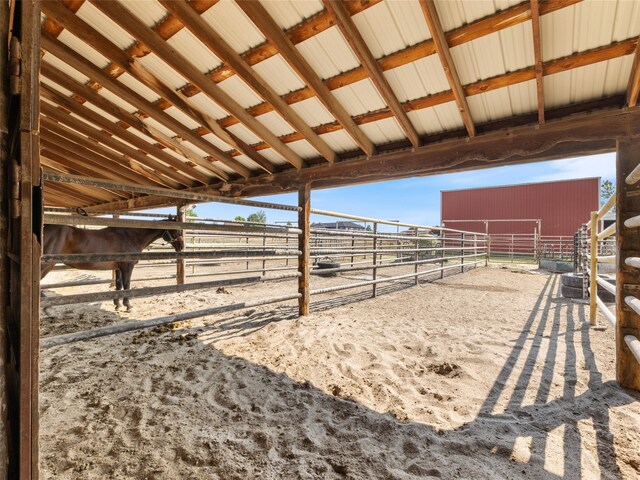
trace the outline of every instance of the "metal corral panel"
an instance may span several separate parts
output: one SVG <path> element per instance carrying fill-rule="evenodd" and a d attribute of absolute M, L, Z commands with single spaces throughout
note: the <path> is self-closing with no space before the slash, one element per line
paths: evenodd
<path fill-rule="evenodd" d="M 545 236 L 572 236 L 582 224 L 589 220 L 591 211 L 599 209 L 600 185 L 600 178 L 590 178 L 573 180 L 460 190 L 441 192 L 441 218 L 446 227 L 470 231 L 485 232 L 485 223 L 454 222 L 450 220 L 515 220 L 520 219 L 541 220 L 541 234 Z M 489 225 L 489 234 L 533 234 L 536 226 L 536 222 L 494 222 Z"/>

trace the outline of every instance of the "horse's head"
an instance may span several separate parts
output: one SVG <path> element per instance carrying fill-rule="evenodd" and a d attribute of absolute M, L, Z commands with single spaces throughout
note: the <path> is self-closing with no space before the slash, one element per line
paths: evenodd
<path fill-rule="evenodd" d="M 171 244 L 176 251 L 182 251 L 184 248 L 184 242 L 181 230 L 170 230 L 168 229 L 163 232 L 162 237 L 165 241 Z M 177 217 L 173 216 L 169 216 L 168 221 L 177 221 Z"/>

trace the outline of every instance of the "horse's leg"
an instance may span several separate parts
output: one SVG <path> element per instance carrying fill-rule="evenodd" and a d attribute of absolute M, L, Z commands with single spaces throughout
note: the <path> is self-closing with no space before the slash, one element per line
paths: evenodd
<path fill-rule="evenodd" d="M 114 270 L 115 274 L 115 279 L 116 291 L 122 290 L 123 286 L 121 269 L 117 268 Z M 118 298 L 114 298 L 114 300 L 115 310 L 119 310 L 120 306 L 120 299 Z"/>
<path fill-rule="evenodd" d="M 130 289 L 130 285 L 132 273 L 134 265 L 133 263 L 127 263 L 121 265 L 122 281 L 123 289 L 127 290 Z M 127 311 L 131 311 L 132 307 L 130 303 L 129 298 L 125 297 L 123 300 L 124 305 L 127 309 Z"/>

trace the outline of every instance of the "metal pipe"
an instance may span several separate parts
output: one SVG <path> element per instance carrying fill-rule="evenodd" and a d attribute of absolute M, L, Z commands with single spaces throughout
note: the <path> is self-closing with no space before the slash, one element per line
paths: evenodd
<path fill-rule="evenodd" d="M 181 199 L 232 204 L 291 211 L 300 211 L 299 207 L 264 202 L 244 200 L 224 197 L 215 194 L 190 191 L 169 189 L 160 187 L 153 187 L 86 177 L 74 175 L 63 174 L 47 171 L 42 174 L 43 180 L 54 182 L 74 184 L 100 188 L 104 188 L 135 193 L 141 193 L 169 197 L 176 199 Z M 85 208 L 89 211 L 90 207 Z"/>
<path fill-rule="evenodd" d="M 385 253 L 412 252 L 421 251 L 434 251 L 453 250 L 457 251 L 464 250 L 473 250 L 474 247 L 430 247 L 417 249 L 413 248 L 385 249 L 380 249 L 376 250 L 370 249 L 359 250 L 341 249 L 335 249 L 332 247 L 316 247 L 311 250 L 312 254 L 320 255 L 325 254 L 344 254 L 348 256 L 352 253 L 357 254 L 376 253 L 380 254 Z"/>
<path fill-rule="evenodd" d="M 419 265 L 436 262 L 441 262 L 446 258 L 442 257 L 437 257 L 437 258 L 415 261 L 401 262 L 399 263 L 393 262 L 385 264 L 369 264 L 358 267 L 341 267 L 330 269 L 323 269 L 317 268 L 312 270 L 310 274 L 320 276 L 333 273 L 341 273 L 374 269 L 389 268 L 398 268 L 407 266 Z M 487 254 L 480 254 L 466 255 L 465 258 L 483 257 Z M 461 259 L 464 256 L 454 256 L 452 257 L 447 257 L 446 260 Z"/>
<path fill-rule="evenodd" d="M 602 286 L 604 289 L 615 296 L 616 294 L 616 286 L 608 282 L 602 278 L 596 275 L 596 280 L 598 285 Z"/>
<path fill-rule="evenodd" d="M 614 313 L 609 310 L 609 309 L 600 298 L 596 296 L 596 302 L 598 306 L 604 315 L 614 328 L 615 328 L 616 324 L 616 318 Z"/>
<path fill-rule="evenodd" d="M 269 250 L 265 251 L 221 251 L 187 252 L 154 252 L 132 253 L 86 254 L 46 254 L 42 256 L 42 263 L 72 263 L 103 262 L 124 261 L 149 260 L 161 260 L 181 258 L 196 258 L 209 259 L 218 258 L 271 256 L 300 255 L 300 252 L 296 250 Z"/>
<path fill-rule="evenodd" d="M 636 268 L 640 268 L 640 257 L 629 257 L 625 259 L 625 264 L 632 267 Z"/>
<path fill-rule="evenodd" d="M 625 342 L 630 350 L 633 354 L 637 361 L 640 363 L 640 342 L 635 336 L 631 335 L 626 335 L 624 338 Z"/>
<path fill-rule="evenodd" d="M 626 296 L 624 300 L 625 300 L 625 302 L 636 314 L 640 315 L 640 300 L 632 296 Z"/>
<path fill-rule="evenodd" d="M 343 285 L 321 289 L 311 290 L 310 295 L 329 293 L 337 291 L 366 286 L 399 280 L 407 278 L 416 277 L 415 273 L 408 274 L 392 277 L 381 279 L 366 281 L 345 285 Z M 458 264 L 449 266 L 433 269 L 418 273 L 417 276 L 421 276 L 444 270 L 455 268 L 459 268 Z M 467 266 L 474 265 L 478 263 L 482 263 L 485 260 L 468 263 Z"/>
<path fill-rule="evenodd" d="M 67 295 L 56 297 L 45 297 L 41 299 L 41 307 L 47 307 L 74 304 L 82 303 L 97 302 L 126 298 L 133 298 L 146 297 L 158 295 L 226 286 L 269 281 L 291 278 L 296 278 L 300 275 L 297 273 L 282 274 L 270 276 L 259 276 L 235 278 L 187 284 L 182 284 L 154 287 L 147 287 L 139 289 L 88 293 L 73 295 Z"/>
<path fill-rule="evenodd" d="M 215 231 L 252 232 L 297 233 L 301 233 L 298 229 L 279 227 L 241 227 L 237 225 L 221 225 L 199 224 L 188 222 L 156 221 L 133 220 L 83 216 L 77 215 L 66 215 L 44 214 L 44 224 L 71 225 L 83 225 L 106 226 L 168 230 L 197 230 L 195 229 Z"/>
<path fill-rule="evenodd" d="M 40 345 L 41 349 L 47 349 L 56 346 L 122 333 L 139 330 L 212 315 L 248 308 L 283 302 L 298 299 L 301 294 L 294 294 L 262 300 L 250 301 L 211 308 L 146 320 L 136 321 L 131 321 L 110 326 L 97 328 L 92 330 L 61 335 L 45 337 L 40 340 Z"/>
<path fill-rule="evenodd" d="M 601 233 L 597 235 L 597 240 L 602 240 L 616 233 L 616 223 L 612 224 L 601 232 Z M 632 228 L 640 226 L 640 216 L 634 217 L 625 221 L 625 226 Z M 626 222 L 628 222 L 635 219 L 636 217 L 638 221 L 636 225 L 631 225 Z M 593 231 L 597 231 L 597 228 L 591 230 Z M 597 224 L 597 220 L 596 221 Z"/>

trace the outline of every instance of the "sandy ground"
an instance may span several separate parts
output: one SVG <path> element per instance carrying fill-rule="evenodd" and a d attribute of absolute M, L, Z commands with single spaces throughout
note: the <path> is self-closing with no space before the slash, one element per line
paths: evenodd
<path fill-rule="evenodd" d="M 293 303 L 180 324 L 173 328 L 159 328 L 48 349 L 41 353 L 41 457 L 42 479 L 335 479 L 516 479 L 579 478 L 634 479 L 640 477 L 640 395 L 622 390 L 615 385 L 613 330 L 587 327 L 585 306 L 560 298 L 560 276 L 510 267 L 484 268 L 416 287 L 396 284 L 376 299 L 365 299 L 368 293 L 335 295 L 315 300 L 310 317 L 297 319 Z M 117 315 L 109 303 L 54 308 L 54 318 L 43 319 L 43 336 L 214 305 L 293 292 L 296 284 L 289 282 L 231 288 L 221 294 L 183 293 L 155 299 L 134 299 L 134 313 Z M 56 272 L 47 282 L 83 274 Z"/>

